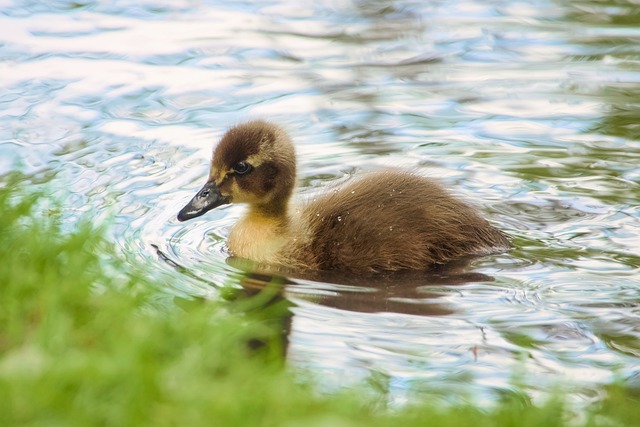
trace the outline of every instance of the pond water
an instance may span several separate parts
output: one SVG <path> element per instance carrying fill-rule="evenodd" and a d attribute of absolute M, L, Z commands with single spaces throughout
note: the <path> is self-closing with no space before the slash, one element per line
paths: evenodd
<path fill-rule="evenodd" d="M 104 2 L 85 0 L 43 2 L 0 0 L 0 174 L 21 169 L 35 186 L 44 183 L 64 205 L 62 216 L 69 226 L 87 212 L 99 223 L 109 220 L 109 234 L 128 263 L 152 265 L 160 284 L 175 294 L 218 298 L 221 286 L 242 283 L 241 270 L 226 262 L 225 237 L 244 208 L 233 205 L 181 224 L 175 214 L 204 182 L 212 147 L 227 127 L 249 118 L 265 118 L 283 125 L 291 134 L 299 151 L 300 193 L 307 194 L 347 175 L 385 165 L 415 168 L 482 206 L 487 218 L 514 238 L 512 252 L 474 261 L 468 276 L 403 280 L 373 279 L 356 284 L 327 281 L 295 280 L 283 288 L 283 295 L 294 304 L 288 321 L 288 364 L 316 375 L 325 391 L 367 383 L 383 404 L 391 407 L 421 400 L 491 402 L 509 393 L 540 402 L 558 382 L 564 384 L 575 404 L 589 404 L 602 396 L 602 385 L 617 381 L 640 389 L 640 8 L 635 0 L 599 1 L 419 1 L 343 0 Z"/>

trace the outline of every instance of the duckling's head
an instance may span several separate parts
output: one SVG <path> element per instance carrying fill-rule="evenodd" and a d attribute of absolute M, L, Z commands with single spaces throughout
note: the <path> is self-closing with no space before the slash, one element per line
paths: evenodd
<path fill-rule="evenodd" d="M 207 183 L 178 214 L 178 220 L 183 221 L 197 217 L 218 206 L 229 203 L 246 203 L 266 214 L 279 215 L 286 211 L 287 204 L 295 185 L 296 163 L 294 148 L 286 132 L 277 126 L 261 120 L 256 120 L 235 126 L 226 132 L 215 149 L 213 154 Z"/>

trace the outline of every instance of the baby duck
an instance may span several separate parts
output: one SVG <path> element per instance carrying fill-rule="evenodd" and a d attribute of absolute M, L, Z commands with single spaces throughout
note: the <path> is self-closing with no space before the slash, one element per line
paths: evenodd
<path fill-rule="evenodd" d="M 235 126 L 226 132 L 214 150 L 207 183 L 178 214 L 178 220 L 183 221 L 197 217 L 216 207 L 230 203 L 248 203 L 248 211 L 231 229 L 227 244 L 231 255 L 286 269 L 323 271 L 334 270 L 371 273 L 404 270 L 425 270 L 432 266 L 463 257 L 484 255 L 506 251 L 511 247 L 505 235 L 493 227 L 465 202 L 452 196 L 435 181 L 407 171 L 388 169 L 372 172 L 334 187 L 327 193 L 303 204 L 296 209 L 291 208 L 290 200 L 296 181 L 296 159 L 292 142 L 283 129 L 271 123 L 257 120 Z"/>

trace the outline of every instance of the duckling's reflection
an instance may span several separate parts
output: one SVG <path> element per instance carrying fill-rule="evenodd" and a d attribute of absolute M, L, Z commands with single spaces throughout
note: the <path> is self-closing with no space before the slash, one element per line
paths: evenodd
<path fill-rule="evenodd" d="M 228 258 L 229 264 L 246 272 L 240 282 L 241 286 L 253 294 L 268 286 L 278 283 L 280 287 L 280 293 L 283 297 L 304 300 L 312 303 L 343 310 L 365 313 L 390 312 L 414 315 L 431 316 L 445 315 L 454 313 L 454 307 L 440 303 L 436 300 L 444 295 L 430 291 L 430 288 L 461 285 L 466 283 L 493 281 L 493 277 L 480 273 L 468 271 L 470 259 L 461 260 L 447 264 L 436 266 L 426 271 L 414 271 L 398 272 L 382 275 L 346 275 L 341 272 L 323 272 L 291 275 L 284 277 L 241 259 Z"/>
<path fill-rule="evenodd" d="M 264 312 L 265 320 L 278 335 L 278 344 L 282 351 L 282 356 L 286 357 L 294 314 L 290 307 L 302 300 L 319 305 L 347 311 L 363 313 L 391 312 L 419 316 L 441 316 L 455 313 L 455 308 L 437 300 L 447 293 L 437 293 L 443 286 L 452 287 L 469 283 L 494 281 L 493 277 L 473 271 L 469 264 L 474 258 L 466 258 L 433 267 L 425 271 L 409 271 L 370 275 L 348 275 L 343 272 L 323 272 L 283 275 L 282 271 L 274 271 L 250 261 L 231 257 L 226 260 L 231 265 L 242 272 L 239 281 L 240 287 L 231 287 L 221 295 L 225 299 L 239 301 L 246 300 L 250 302 L 247 306 L 250 310 Z M 159 258 L 183 274 L 190 274 L 189 270 L 173 260 L 157 246 L 153 246 Z M 260 339 L 253 339 L 248 343 L 251 348 L 263 348 L 267 343 Z"/>
<path fill-rule="evenodd" d="M 301 300 L 312 303 L 341 310 L 364 313 L 389 312 L 422 316 L 440 316 L 455 313 L 455 307 L 437 301 L 447 293 L 436 293 L 435 289 L 444 286 L 456 286 L 468 283 L 493 281 L 493 277 L 480 273 L 470 271 L 469 265 L 470 259 L 437 266 L 427 271 L 397 272 L 385 275 L 349 275 L 327 272 L 285 277 L 267 269 L 262 269 L 251 262 L 240 259 L 228 258 L 229 264 L 243 271 L 239 281 L 241 288 L 234 293 L 233 300 L 245 298 L 260 301 L 263 310 L 278 305 L 285 308 L 280 310 L 271 310 L 268 322 L 277 330 L 281 331 L 280 344 L 285 356 L 287 351 L 294 314 L 289 308 Z M 265 343 L 259 340 L 254 340 L 249 344 L 253 348 L 261 348 Z M 258 304 L 251 305 L 255 309 Z"/>

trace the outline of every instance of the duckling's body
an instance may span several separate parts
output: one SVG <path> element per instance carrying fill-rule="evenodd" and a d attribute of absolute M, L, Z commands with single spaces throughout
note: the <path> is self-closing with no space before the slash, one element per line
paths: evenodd
<path fill-rule="evenodd" d="M 410 172 L 392 169 L 368 173 L 332 188 L 326 193 L 296 207 L 289 206 L 295 179 L 295 154 L 289 138 L 279 127 L 263 121 L 253 121 L 233 128 L 227 132 L 214 152 L 208 183 L 180 213 L 178 219 L 184 220 L 201 215 L 213 207 L 232 202 L 249 204 L 249 211 L 232 227 L 227 246 L 233 255 L 262 263 L 299 270 L 339 270 L 359 272 L 372 272 L 423 269 L 461 257 L 483 255 L 505 251 L 511 246 L 504 234 L 494 228 L 468 204 L 450 195 L 438 183 Z"/>

